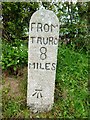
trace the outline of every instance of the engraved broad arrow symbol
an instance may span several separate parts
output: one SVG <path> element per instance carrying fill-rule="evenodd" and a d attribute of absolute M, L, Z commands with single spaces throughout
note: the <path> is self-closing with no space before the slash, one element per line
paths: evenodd
<path fill-rule="evenodd" d="M 41 91 L 43 90 L 39 89 L 35 89 L 35 92 L 31 95 L 34 96 L 35 96 L 36 94 L 37 98 L 42 98 L 43 97 Z"/>

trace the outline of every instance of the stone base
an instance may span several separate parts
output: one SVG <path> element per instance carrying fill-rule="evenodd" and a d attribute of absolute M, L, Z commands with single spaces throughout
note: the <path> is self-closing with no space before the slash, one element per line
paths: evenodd
<path fill-rule="evenodd" d="M 31 105 L 27 105 L 29 106 L 31 111 L 34 113 L 47 112 L 51 110 L 53 106 L 53 105 L 48 104 L 47 106 L 46 104 L 41 106 L 42 105 L 34 104 L 29 104 Z"/>

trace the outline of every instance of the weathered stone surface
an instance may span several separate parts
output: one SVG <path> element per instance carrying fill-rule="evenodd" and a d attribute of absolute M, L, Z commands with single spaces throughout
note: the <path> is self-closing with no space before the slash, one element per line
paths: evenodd
<path fill-rule="evenodd" d="M 27 105 L 30 106 L 31 110 L 32 110 L 35 112 L 40 112 L 47 111 L 51 110 L 54 100 L 54 96 L 55 80 L 56 67 L 57 59 L 57 51 L 59 35 L 59 22 L 57 17 L 53 12 L 48 10 L 43 9 L 35 12 L 32 16 L 30 21 L 29 34 L 29 42 L 28 61 L 28 79 L 27 98 Z"/>

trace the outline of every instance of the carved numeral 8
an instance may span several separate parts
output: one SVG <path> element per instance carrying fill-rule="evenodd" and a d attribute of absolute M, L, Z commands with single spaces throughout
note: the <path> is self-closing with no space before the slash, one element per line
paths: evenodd
<path fill-rule="evenodd" d="M 46 51 L 47 53 L 47 49 L 45 47 L 41 47 L 40 50 L 41 54 L 40 55 L 40 59 L 45 60 L 47 58 Z"/>

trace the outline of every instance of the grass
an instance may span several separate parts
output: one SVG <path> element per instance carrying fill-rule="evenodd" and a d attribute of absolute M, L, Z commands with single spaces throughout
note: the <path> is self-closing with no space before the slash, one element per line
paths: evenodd
<path fill-rule="evenodd" d="M 88 59 L 86 54 L 79 53 L 74 51 L 67 47 L 63 47 L 62 45 L 61 49 L 59 46 L 58 58 L 57 71 L 56 80 L 56 84 L 57 88 L 59 88 L 62 92 L 62 96 L 63 98 L 61 102 L 60 100 L 61 107 L 60 107 L 63 111 L 63 117 L 72 117 L 76 118 L 83 117 L 88 117 L 88 100 L 87 102 L 88 96 L 88 91 L 87 87 L 88 79 Z"/>
<path fill-rule="evenodd" d="M 65 46 L 59 46 L 58 53 L 57 69 L 56 76 L 55 96 L 55 101 L 53 107 L 51 111 L 46 113 L 32 113 L 27 106 L 26 101 L 27 83 L 27 70 L 26 68 L 20 71 L 23 73 L 21 75 L 16 77 L 14 76 L 12 76 L 13 81 L 16 81 L 18 84 L 18 89 L 19 89 L 17 93 L 11 93 L 10 91 L 12 91 L 10 85 L 16 85 L 11 84 L 5 85 L 6 81 L 6 76 L 3 76 L 3 99 L 3 117 L 6 118 L 84 118 L 88 117 L 88 91 L 87 87 L 88 79 L 88 59 L 86 54 L 77 52 Z M 13 94 L 14 94 L 14 98 L 13 95 Z"/>

